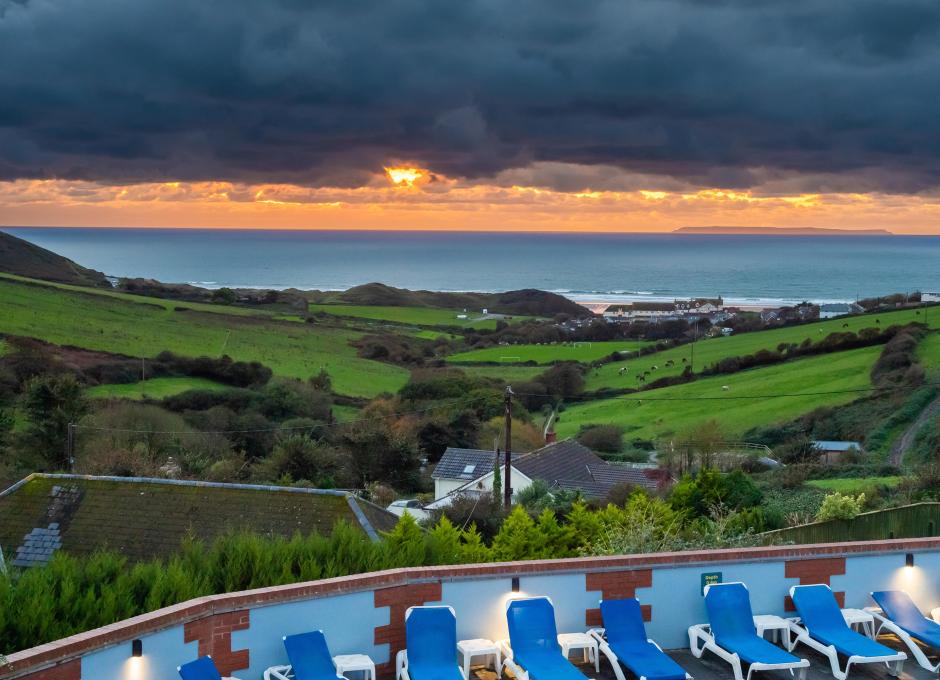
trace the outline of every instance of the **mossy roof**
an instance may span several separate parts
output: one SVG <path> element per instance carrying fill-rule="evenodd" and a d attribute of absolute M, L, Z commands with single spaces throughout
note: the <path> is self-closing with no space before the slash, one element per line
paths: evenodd
<path fill-rule="evenodd" d="M 189 536 L 208 541 L 231 530 L 249 530 L 264 535 L 289 537 L 298 532 L 305 535 L 315 532 L 328 536 L 337 521 L 342 520 L 360 528 L 374 539 L 379 531 L 391 530 L 398 518 L 383 509 L 358 499 L 345 492 L 322 490 L 154 479 L 34 474 L 0 494 L 0 545 L 9 555 L 26 545 L 56 544 L 44 538 L 51 524 L 61 543 L 60 549 L 72 554 L 85 554 L 100 549 L 115 550 L 135 560 L 176 553 L 185 537 Z"/>

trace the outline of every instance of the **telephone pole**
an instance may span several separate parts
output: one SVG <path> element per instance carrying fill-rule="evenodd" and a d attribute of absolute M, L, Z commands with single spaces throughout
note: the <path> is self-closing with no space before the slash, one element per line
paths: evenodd
<path fill-rule="evenodd" d="M 74 471 L 74 451 L 75 429 L 75 424 L 70 422 L 67 426 L 67 460 L 68 468 L 70 472 Z"/>
<path fill-rule="evenodd" d="M 512 416 L 512 393 L 511 386 L 507 386 L 505 392 L 505 468 L 504 491 L 504 506 L 507 511 L 510 509 L 512 500 L 511 473 L 511 438 Z"/>

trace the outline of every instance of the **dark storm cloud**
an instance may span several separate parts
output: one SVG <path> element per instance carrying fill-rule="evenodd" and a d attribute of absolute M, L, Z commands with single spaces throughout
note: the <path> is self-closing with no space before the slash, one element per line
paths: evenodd
<path fill-rule="evenodd" d="M 547 161 L 613 167 L 688 184 L 754 187 L 767 174 L 815 177 L 862 176 L 866 187 L 915 192 L 940 185 L 940 3 L 935 0 L 722 0 L 127 0 L 0 0 L 0 178 L 55 177 L 127 182 L 160 179 L 270 181 L 356 186 L 388 162 L 412 160 L 445 175 L 475 178 Z"/>

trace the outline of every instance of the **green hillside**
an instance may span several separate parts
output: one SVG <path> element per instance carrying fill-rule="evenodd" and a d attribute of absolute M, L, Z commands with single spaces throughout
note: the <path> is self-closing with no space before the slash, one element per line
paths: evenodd
<path fill-rule="evenodd" d="M 633 352 L 652 343 L 628 340 L 618 341 L 584 342 L 575 343 L 504 345 L 454 354 L 447 358 L 450 363 L 481 362 L 505 363 L 509 364 L 533 361 L 539 364 L 548 364 L 555 361 L 569 360 L 589 363 L 608 356 L 616 351 Z"/>
<path fill-rule="evenodd" d="M 471 312 L 423 307 L 377 306 L 329 304 L 311 304 L 308 309 L 312 312 L 322 312 L 337 316 L 359 318 L 422 326 L 435 326 L 462 327 L 482 329 L 495 329 L 496 319 L 481 316 L 480 312 Z M 459 319 L 458 315 L 464 314 L 469 318 Z M 513 316 L 514 321 L 521 320 Z"/>
<path fill-rule="evenodd" d="M 211 313 L 238 316 L 249 316 L 272 317 L 274 313 L 259 309 L 174 300 L 131 294 L 103 288 L 89 288 L 75 285 L 46 281 L 5 273 L 0 273 L 0 280 L 5 280 L 83 294 L 105 297 L 131 303 L 144 304 L 163 308 L 168 311 L 183 309 Z"/>
<path fill-rule="evenodd" d="M 694 369 L 697 373 L 724 358 L 753 354 L 763 349 L 774 350 L 781 344 L 799 344 L 808 339 L 815 343 L 821 340 L 831 333 L 844 332 L 857 332 L 865 328 L 876 328 L 885 329 L 891 326 L 921 321 L 923 317 L 910 310 L 886 313 L 863 315 L 841 319 L 828 320 L 815 323 L 701 340 L 674 348 L 623 362 L 610 363 L 593 370 L 587 376 L 586 390 L 637 388 L 637 375 L 650 371 L 647 381 L 680 374 L 694 360 Z M 940 328 L 940 312 L 930 322 L 932 328 Z M 625 367 L 626 371 L 621 375 L 620 370 Z"/>
<path fill-rule="evenodd" d="M 560 436 L 573 436 L 583 424 L 618 424 L 626 428 L 628 438 L 650 439 L 680 434 L 702 420 L 717 419 L 730 435 L 740 435 L 752 427 L 789 420 L 818 407 L 847 403 L 861 396 L 857 393 L 819 394 L 825 392 L 866 388 L 871 385 L 869 373 L 882 348 L 871 347 L 810 358 L 724 376 L 704 378 L 694 382 L 630 395 L 573 405 L 566 409 L 555 427 Z M 776 394 L 796 394 L 801 396 L 769 397 Z"/>
<path fill-rule="evenodd" d="M 220 356 L 224 354 L 241 361 L 261 361 L 277 374 L 289 377 L 306 378 L 324 369 L 331 374 L 335 392 L 354 396 L 370 396 L 399 389 L 408 379 L 408 372 L 396 366 L 359 358 L 349 342 L 360 335 L 346 330 L 249 316 L 218 313 L 218 309 L 204 310 L 161 300 L 141 304 L 136 296 L 133 302 L 111 295 L 95 295 L 0 279 L 0 333 L 35 337 L 52 343 L 133 356 L 152 357 L 165 350 L 188 356 Z"/>
<path fill-rule="evenodd" d="M 89 388 L 86 392 L 87 396 L 98 399 L 117 398 L 135 400 L 148 399 L 160 399 L 192 390 L 209 391 L 215 392 L 231 389 L 227 386 L 204 378 L 188 377 L 164 377 L 150 379 L 133 383 L 119 384 L 105 384 Z"/>
<path fill-rule="evenodd" d="M 84 267 L 62 256 L 7 233 L 0 231 L 0 271 L 30 277 L 85 286 L 109 286 L 108 281 L 102 273 Z"/>

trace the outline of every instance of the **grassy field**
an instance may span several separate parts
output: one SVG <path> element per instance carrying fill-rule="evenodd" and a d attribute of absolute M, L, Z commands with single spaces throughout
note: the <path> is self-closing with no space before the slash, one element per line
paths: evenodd
<path fill-rule="evenodd" d="M 838 492 L 844 494 L 856 494 L 865 491 L 866 488 L 879 485 L 892 488 L 898 485 L 903 478 L 900 476 L 883 476 L 879 477 L 855 478 L 836 478 L 830 479 L 810 480 L 806 482 L 807 485 L 830 492 Z"/>
<path fill-rule="evenodd" d="M 38 280 L 0 272 L 0 279 L 77 293 L 99 296 L 131 303 L 143 304 L 161 307 L 169 312 L 177 308 L 201 312 L 240 316 L 267 317 L 272 316 L 272 312 L 266 310 L 232 306 L 180 301 L 137 295 L 104 289 L 86 287 Z"/>
<path fill-rule="evenodd" d="M 498 379 L 511 384 L 514 382 L 526 382 L 531 380 L 542 373 L 546 370 L 544 366 L 456 366 L 466 374 L 474 376 Z"/>
<path fill-rule="evenodd" d="M 693 382 L 621 397 L 576 404 L 565 410 L 556 426 L 559 436 L 573 436 L 583 424 L 617 424 L 626 427 L 628 438 L 648 439 L 680 435 L 696 424 L 711 419 L 718 420 L 730 436 L 739 436 L 750 428 L 789 420 L 818 407 L 847 403 L 862 395 L 854 393 L 830 394 L 807 394 L 823 392 L 866 388 L 870 386 L 869 372 L 882 347 L 871 347 L 805 359 L 730 375 L 705 378 Z M 799 396 L 767 397 L 779 394 Z"/>
<path fill-rule="evenodd" d="M 422 339 L 434 341 L 441 337 L 451 340 L 459 339 L 461 336 L 439 330 L 427 329 L 421 329 L 407 332 L 408 335 Z"/>
<path fill-rule="evenodd" d="M 310 312 L 324 312 L 332 315 L 393 322 L 399 324 L 426 326 L 450 326 L 483 329 L 492 329 L 496 327 L 496 319 L 484 317 L 478 313 L 467 312 L 468 319 L 457 318 L 462 311 L 422 307 L 376 306 L 329 304 L 310 304 L 309 308 Z M 515 317 L 509 321 L 517 321 L 525 317 Z"/>
<path fill-rule="evenodd" d="M 107 384 L 95 386 L 85 391 L 90 398 L 102 399 L 115 398 L 138 400 L 147 398 L 154 399 L 159 399 L 192 390 L 211 391 L 215 392 L 230 389 L 227 385 L 221 384 L 208 379 L 191 377 L 163 377 L 125 384 Z"/>
<path fill-rule="evenodd" d="M 934 378 L 939 377 L 936 375 L 940 370 L 940 333 L 931 333 L 920 342 L 918 349 L 918 355 L 922 364 L 928 373 L 932 373 Z M 940 315 L 940 310 L 937 314 Z"/>
<path fill-rule="evenodd" d="M 635 351 L 651 343 L 639 341 L 624 340 L 620 341 L 587 342 L 579 343 L 561 343 L 548 345 L 528 344 L 499 346 L 459 353 L 449 356 L 447 360 L 453 363 L 474 362 L 519 363 L 531 361 L 541 364 L 547 364 L 555 361 L 570 360 L 588 363 L 610 355 L 615 351 Z"/>
<path fill-rule="evenodd" d="M 335 404 L 332 407 L 333 417 L 339 422 L 349 422 L 361 418 L 361 410 L 353 406 Z"/>
<path fill-rule="evenodd" d="M 878 327 L 884 328 L 922 318 L 914 316 L 912 311 L 859 316 L 846 319 L 828 320 L 816 323 L 708 339 L 685 345 L 624 362 L 611 363 L 590 371 L 587 376 L 586 390 L 636 388 L 639 384 L 636 378 L 646 371 L 650 371 L 647 381 L 680 374 L 692 361 L 694 351 L 694 369 L 696 373 L 724 358 L 752 354 L 762 349 L 774 350 L 782 343 L 802 343 L 807 337 L 815 343 L 833 332 L 858 331 L 864 328 Z M 940 344 L 936 344 L 935 351 L 938 366 L 940 366 Z M 936 323 L 940 326 L 940 312 L 938 310 Z M 623 366 L 627 370 L 620 375 Z M 881 321 L 876 327 L 875 319 Z M 672 366 L 665 365 L 671 361 Z M 935 321 L 931 318 L 932 327 Z"/>
<path fill-rule="evenodd" d="M 39 338 L 53 343 L 140 357 L 152 357 L 165 350 L 188 356 L 219 356 L 226 354 L 237 360 L 262 362 L 279 375 L 306 378 L 324 368 L 329 372 L 337 393 L 369 397 L 385 391 L 395 391 L 407 382 L 408 372 L 398 367 L 359 358 L 349 343 L 357 334 L 346 330 L 242 315 L 227 316 L 214 309 L 212 314 L 194 310 L 175 311 L 172 304 L 142 304 L 111 296 L 90 295 L 52 287 L 29 285 L 0 279 L 0 332 Z"/>

